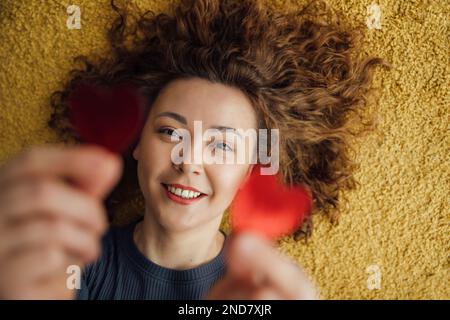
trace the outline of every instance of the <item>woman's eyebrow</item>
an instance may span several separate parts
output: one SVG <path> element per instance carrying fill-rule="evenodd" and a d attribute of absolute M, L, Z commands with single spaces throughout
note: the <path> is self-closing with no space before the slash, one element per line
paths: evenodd
<path fill-rule="evenodd" d="M 163 117 L 165 116 L 173 119 L 185 125 L 187 125 L 187 121 L 185 117 L 181 115 L 174 112 L 162 112 L 156 116 L 156 118 Z M 220 131 L 230 131 L 238 135 L 242 140 L 242 136 L 239 132 L 239 131 L 234 128 L 225 126 L 213 126 L 209 128 L 212 129 L 216 129 Z"/>
<path fill-rule="evenodd" d="M 185 125 L 187 125 L 187 121 L 186 118 L 179 114 L 172 112 L 162 112 L 155 117 L 157 118 L 162 117 L 164 116 L 169 117 Z"/>
<path fill-rule="evenodd" d="M 220 131 L 230 131 L 234 133 L 240 137 L 242 140 L 242 136 L 239 131 L 234 128 L 230 127 L 222 126 L 213 126 L 209 128 L 212 129 L 216 129 Z"/>

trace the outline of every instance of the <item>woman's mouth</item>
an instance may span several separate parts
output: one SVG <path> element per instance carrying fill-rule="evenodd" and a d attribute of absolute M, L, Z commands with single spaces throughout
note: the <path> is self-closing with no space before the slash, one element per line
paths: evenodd
<path fill-rule="evenodd" d="M 206 194 L 192 190 L 190 190 L 182 188 L 178 185 L 170 185 L 161 183 L 161 184 L 165 191 L 168 198 L 173 201 L 180 204 L 186 205 L 191 204 L 207 196 L 207 194 Z"/>

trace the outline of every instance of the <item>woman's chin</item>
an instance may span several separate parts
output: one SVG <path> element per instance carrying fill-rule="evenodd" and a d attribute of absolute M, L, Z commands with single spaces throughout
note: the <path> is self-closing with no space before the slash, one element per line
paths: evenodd
<path fill-rule="evenodd" d="M 162 227 L 169 231 L 174 232 L 180 233 L 189 231 L 196 230 L 195 232 L 203 232 L 198 229 L 207 228 L 215 228 L 219 225 L 223 218 L 223 214 L 216 216 L 202 215 L 202 213 L 198 211 L 191 213 L 186 213 L 184 216 L 182 212 L 172 212 L 169 210 L 163 212 L 165 213 L 160 218 L 158 222 Z"/>
<path fill-rule="evenodd" d="M 190 230 L 199 226 L 203 223 L 195 218 L 191 215 L 187 213 L 183 216 L 183 212 L 174 212 L 170 210 L 163 211 L 165 216 L 160 217 L 159 223 L 162 227 L 168 231 L 175 232 L 182 232 Z"/>

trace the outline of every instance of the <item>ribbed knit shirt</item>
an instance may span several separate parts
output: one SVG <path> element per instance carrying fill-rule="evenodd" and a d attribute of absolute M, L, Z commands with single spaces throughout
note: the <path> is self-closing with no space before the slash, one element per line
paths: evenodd
<path fill-rule="evenodd" d="M 184 270 L 176 270 L 163 267 L 151 261 L 140 252 L 133 239 L 134 230 L 136 225 L 142 218 L 124 227 L 111 227 L 102 239 L 102 252 L 99 258 L 93 263 L 86 267 L 82 274 L 81 286 L 77 293 L 77 298 L 81 300 L 128 299 L 183 300 L 197 300 L 204 299 L 209 290 L 225 273 L 224 251 L 223 247 L 219 254 L 210 261 L 195 268 Z"/>

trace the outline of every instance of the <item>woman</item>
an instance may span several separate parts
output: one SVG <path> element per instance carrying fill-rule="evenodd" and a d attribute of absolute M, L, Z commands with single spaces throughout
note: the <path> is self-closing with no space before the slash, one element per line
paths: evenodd
<path fill-rule="evenodd" d="M 71 91 L 81 83 L 111 86 L 125 82 L 135 84 L 148 99 L 146 121 L 139 140 L 131 149 L 132 161 L 124 166 L 125 174 L 108 203 L 113 203 L 128 175 L 135 175 L 145 204 L 144 215 L 125 227 L 112 227 L 103 235 L 106 225 L 101 200 L 117 182 L 122 169 L 119 160 L 94 147 L 43 148 L 26 153 L 2 169 L 0 180 L 4 200 L 0 209 L 1 242 L 0 255 L 0 297 L 73 297 L 73 291 L 67 290 L 65 267 L 71 264 L 86 266 L 77 296 L 82 299 L 313 299 L 318 297 L 311 282 L 294 262 L 279 253 L 270 244 L 251 234 L 244 234 L 229 239 L 218 229 L 224 213 L 253 168 L 253 163 L 214 164 L 184 162 L 175 164 L 171 155 L 181 131 L 193 133 L 195 121 L 201 121 L 204 128 L 227 128 L 225 138 L 210 143 L 194 136 L 190 152 L 199 148 L 211 149 L 218 158 L 237 151 L 235 129 L 278 129 L 280 133 L 279 171 L 287 185 L 301 184 L 309 189 L 314 199 L 314 211 L 337 207 L 339 190 L 354 187 L 353 164 L 345 151 L 351 134 L 349 115 L 365 106 L 371 66 L 384 63 L 378 58 L 368 58 L 362 61 L 350 56 L 351 48 L 357 41 L 357 32 L 342 31 L 333 23 L 313 22 L 308 10 L 287 14 L 273 12 L 256 1 L 185 0 L 176 4 L 171 14 L 154 15 L 151 11 L 137 17 L 111 3 L 120 16 L 112 25 L 108 36 L 114 54 L 94 64 L 84 59 L 86 69 L 76 71 L 64 91 L 55 94 L 53 102 L 55 109 L 50 125 L 65 135 L 74 136 L 66 117 L 66 101 Z M 250 139 L 245 153 L 249 156 L 258 141 Z M 67 177 L 76 184 L 64 184 L 58 177 Z M 21 199 L 26 196 L 31 200 L 25 205 Z"/>

